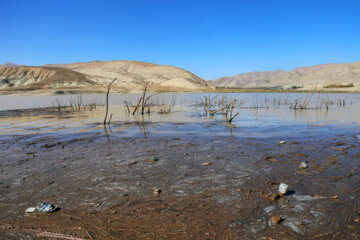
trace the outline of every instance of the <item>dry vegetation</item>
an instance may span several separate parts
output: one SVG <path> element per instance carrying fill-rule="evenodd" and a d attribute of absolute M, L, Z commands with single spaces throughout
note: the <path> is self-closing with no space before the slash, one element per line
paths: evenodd
<path fill-rule="evenodd" d="M 52 111 L 59 111 L 57 112 L 65 111 L 69 111 L 78 112 L 88 110 L 88 111 L 92 111 L 96 109 L 98 105 L 99 106 L 103 105 L 104 104 L 100 102 L 95 100 L 88 101 L 84 101 L 82 95 L 77 95 L 76 97 L 72 98 L 67 102 L 62 101 L 60 98 L 56 98 L 51 107 Z"/>

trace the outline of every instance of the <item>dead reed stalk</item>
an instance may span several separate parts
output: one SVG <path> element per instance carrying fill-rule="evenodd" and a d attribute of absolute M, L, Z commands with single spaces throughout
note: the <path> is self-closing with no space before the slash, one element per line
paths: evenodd
<path fill-rule="evenodd" d="M 108 104 L 110 89 L 111 89 L 111 85 L 118 79 L 116 78 L 111 82 L 109 83 L 108 88 L 106 95 L 106 109 L 105 116 L 103 124 L 106 125 L 107 121 L 106 123 L 107 120 L 108 110 L 108 105 L 110 104 Z M 107 122 L 110 123 L 110 122 L 111 121 Z"/>

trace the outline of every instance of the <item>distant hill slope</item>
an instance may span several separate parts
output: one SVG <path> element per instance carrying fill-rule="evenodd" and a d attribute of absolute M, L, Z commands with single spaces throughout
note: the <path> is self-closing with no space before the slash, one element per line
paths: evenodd
<path fill-rule="evenodd" d="M 22 66 L 11 62 L 6 62 L 2 64 L 0 64 L 0 68 L 2 66 L 13 67 L 18 66 Z"/>
<path fill-rule="evenodd" d="M 20 66 L 8 66 L 0 65 L 0 90 L 53 90 L 68 89 L 92 91 L 105 91 L 109 82 L 115 78 L 119 78 L 113 85 L 113 91 L 130 92 L 136 92 L 142 90 L 146 81 L 151 91 L 203 91 L 210 90 L 211 86 L 208 82 L 185 70 L 176 67 L 160 65 L 142 62 L 126 61 L 95 61 L 93 62 L 83 62 L 67 64 L 50 64 L 36 67 Z"/>
<path fill-rule="evenodd" d="M 226 87 L 249 88 L 274 88 L 307 90 L 311 90 L 315 89 L 320 90 L 331 90 L 354 91 L 360 91 L 360 61 L 353 63 L 331 64 L 314 65 L 316 66 L 297 68 L 291 71 L 279 70 L 273 71 L 253 72 L 241 74 L 233 76 L 224 77 L 211 81 L 212 84 L 216 86 Z"/>
<path fill-rule="evenodd" d="M 0 66 L 0 90 L 30 90 L 47 89 L 70 88 L 75 88 L 91 86 L 95 85 L 96 83 L 89 79 L 86 75 L 67 69 L 52 67 L 36 67 L 18 66 L 12 67 Z"/>
<path fill-rule="evenodd" d="M 70 69 L 77 72 L 85 74 L 93 81 L 101 85 L 106 85 L 115 78 L 119 78 L 118 79 L 113 86 L 125 89 L 129 91 L 139 90 L 143 89 L 144 83 L 148 81 L 150 89 L 162 91 L 190 91 L 207 90 L 211 89 L 211 85 L 204 80 L 188 71 L 175 67 L 135 61 L 130 61 L 120 60 L 118 61 L 103 61 L 83 62 L 67 64 L 62 64 L 44 65 Z"/>

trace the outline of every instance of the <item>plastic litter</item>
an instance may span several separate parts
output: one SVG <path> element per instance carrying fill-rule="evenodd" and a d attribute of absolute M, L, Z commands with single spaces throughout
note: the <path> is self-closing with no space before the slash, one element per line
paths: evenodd
<path fill-rule="evenodd" d="M 25 213 L 33 213 L 37 212 L 50 213 L 59 210 L 60 208 L 54 205 L 44 202 L 35 207 L 30 207 L 25 210 Z"/>
<path fill-rule="evenodd" d="M 151 159 L 151 160 L 155 162 L 159 160 L 158 159 L 156 156 L 152 156 Z"/>
<path fill-rule="evenodd" d="M 49 213 L 53 212 L 59 209 L 58 207 L 51 204 L 49 204 L 45 202 L 42 203 L 36 207 L 36 210 L 40 212 L 44 212 Z"/>

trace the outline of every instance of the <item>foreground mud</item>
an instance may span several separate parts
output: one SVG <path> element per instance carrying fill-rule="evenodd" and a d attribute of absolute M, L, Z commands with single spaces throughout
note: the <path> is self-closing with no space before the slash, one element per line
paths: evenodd
<path fill-rule="evenodd" d="M 307 239 L 360 239 L 360 173 L 360 161 L 359 140 L 355 134 L 331 135 L 313 135 L 309 137 L 286 136 L 282 137 L 248 138 L 202 135 L 157 136 L 111 137 L 98 133 L 68 140 L 64 137 L 24 135 L 12 136 L 0 139 L 0 239 L 89 239 Z M 57 212 L 45 214 L 25 214 L 24 210 L 44 201 L 58 205 L 61 209 Z M 280 182 L 288 183 L 289 189 L 288 194 L 276 199 L 277 189 Z M 309 169 L 298 169 L 300 162 L 307 162 Z M 281 219 L 277 224 L 270 221 L 275 215 Z M 154 188 L 162 189 L 160 194 L 154 194 Z M 151 156 L 156 156 L 158 161 L 151 161 Z M 285 144 L 277 143 L 286 140 Z M 186 124 L 179 126 L 186 128 Z"/>

